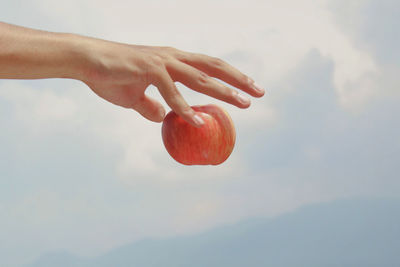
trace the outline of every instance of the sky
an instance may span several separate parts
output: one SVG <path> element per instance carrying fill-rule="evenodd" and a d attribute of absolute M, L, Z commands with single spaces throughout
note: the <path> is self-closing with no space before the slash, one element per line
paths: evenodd
<path fill-rule="evenodd" d="M 400 4 L 393 0 L 376 1 L 372 0 L 272 1 L 210 1 L 99 1 L 89 0 L 53 1 L 49 0 L 19 1 L 1 1 L 1 21 L 28 27 L 60 32 L 69 32 L 132 44 L 172 46 L 182 50 L 219 57 L 250 76 L 268 91 L 262 99 L 253 99 L 250 109 L 243 110 L 195 92 L 177 83 L 178 88 L 191 105 L 215 103 L 225 108 L 231 115 L 237 131 L 237 142 L 231 157 L 221 166 L 188 167 L 177 164 L 166 152 L 161 140 L 161 125 L 147 121 L 134 111 L 115 106 L 99 98 L 81 82 L 70 80 L 0 80 L 0 254 L 1 264 L 13 267 L 32 261 L 44 253 L 61 250 L 82 256 L 96 256 L 121 245 L 148 237 L 163 237 L 202 231 L 217 226 L 259 216 L 275 217 L 310 203 L 321 203 L 338 199 L 358 197 L 398 197 L 400 190 L 399 169 L 400 133 L 399 104 L 400 37 L 398 15 Z M 154 86 L 146 91 L 164 103 Z"/>

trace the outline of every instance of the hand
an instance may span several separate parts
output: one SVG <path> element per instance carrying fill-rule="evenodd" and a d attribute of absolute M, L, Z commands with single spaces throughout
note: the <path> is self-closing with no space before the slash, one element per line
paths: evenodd
<path fill-rule="evenodd" d="M 232 104 L 240 108 L 246 108 L 250 106 L 250 99 L 246 96 L 214 79 L 212 77 L 222 80 L 254 97 L 262 97 L 265 91 L 255 84 L 253 80 L 220 59 L 205 55 L 186 52 L 170 47 L 147 46 L 131 45 L 112 42 L 91 38 L 83 37 L 87 45 L 90 60 L 84 72 L 85 73 L 83 81 L 98 95 L 111 103 L 127 108 L 132 108 L 148 119 L 155 122 L 161 122 L 165 115 L 164 107 L 157 101 L 145 94 L 146 88 L 151 84 L 157 87 L 160 93 L 170 107 L 187 122 L 198 127 L 202 125 L 202 121 L 189 106 L 175 86 L 174 82 L 179 82 L 196 91 Z"/>
<path fill-rule="evenodd" d="M 200 54 L 191 53 L 168 47 L 130 45 L 70 34 L 54 33 L 26 28 L 0 22 L 0 78 L 13 79 L 70 78 L 83 81 L 99 96 L 110 102 L 123 107 L 135 109 L 147 119 L 157 122 L 161 122 L 165 114 L 164 107 L 158 102 L 145 94 L 146 88 L 151 84 L 155 85 L 168 105 L 180 116 L 189 123 L 195 126 L 200 126 L 202 121 L 181 96 L 174 83 L 179 82 L 194 90 L 243 108 L 249 107 L 250 99 L 211 77 L 217 78 L 255 97 L 262 97 L 265 91 L 255 84 L 251 79 L 220 59 Z"/>

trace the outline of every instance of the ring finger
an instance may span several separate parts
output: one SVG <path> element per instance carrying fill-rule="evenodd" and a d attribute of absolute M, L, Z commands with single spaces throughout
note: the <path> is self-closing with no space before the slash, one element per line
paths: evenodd
<path fill-rule="evenodd" d="M 210 96 L 234 105 L 240 108 L 246 108 L 250 106 L 250 99 L 246 96 L 227 86 L 222 84 L 205 73 L 191 66 L 186 64 L 179 61 L 175 61 L 168 64 L 167 69 L 172 79 L 176 81 L 180 82 L 186 86 L 196 91 Z"/>

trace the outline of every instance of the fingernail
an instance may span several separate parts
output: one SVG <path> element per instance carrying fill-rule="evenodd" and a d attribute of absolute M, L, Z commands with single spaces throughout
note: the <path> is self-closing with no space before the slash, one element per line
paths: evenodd
<path fill-rule="evenodd" d="M 196 125 L 200 126 L 204 125 L 205 122 L 204 121 L 200 116 L 196 114 L 196 115 L 193 116 L 193 119 L 196 124 Z"/>
<path fill-rule="evenodd" d="M 253 87 L 257 92 L 261 93 L 265 93 L 265 91 L 261 86 L 256 83 L 253 83 Z"/>
<path fill-rule="evenodd" d="M 245 105 L 249 104 L 250 103 L 250 99 L 244 95 L 240 93 L 237 93 L 237 98 L 239 102 Z"/>
<path fill-rule="evenodd" d="M 159 110 L 159 114 L 162 119 L 164 119 L 165 115 L 165 109 L 164 108 L 160 108 Z"/>

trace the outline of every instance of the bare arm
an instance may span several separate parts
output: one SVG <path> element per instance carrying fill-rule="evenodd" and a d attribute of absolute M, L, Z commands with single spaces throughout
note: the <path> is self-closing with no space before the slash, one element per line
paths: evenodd
<path fill-rule="evenodd" d="M 84 55 L 75 47 L 68 34 L 54 33 L 26 28 L 0 22 L 0 78 L 15 79 L 63 78 L 77 78 L 82 68 L 82 63 L 84 60 Z"/>
<path fill-rule="evenodd" d="M 201 122 L 194 112 L 183 98 L 173 82 L 179 82 L 196 91 L 232 104 L 240 108 L 246 108 L 250 106 L 250 99 L 236 90 L 221 83 L 211 77 L 218 78 L 255 97 L 262 97 L 265 91 L 255 84 L 250 78 L 220 59 L 201 54 L 186 52 L 171 47 L 143 46 L 119 43 L 72 34 L 46 32 L 7 24 L 0 22 L 0 78 L 11 79 L 69 78 L 79 80 L 85 83 L 99 96 L 114 104 L 127 108 L 131 108 L 137 111 L 147 119 L 158 122 L 162 121 L 165 114 L 164 107 L 157 101 L 149 97 L 145 93 L 146 88 L 151 84 L 155 85 L 169 106 L 186 121 L 196 126 L 200 126 Z"/>

